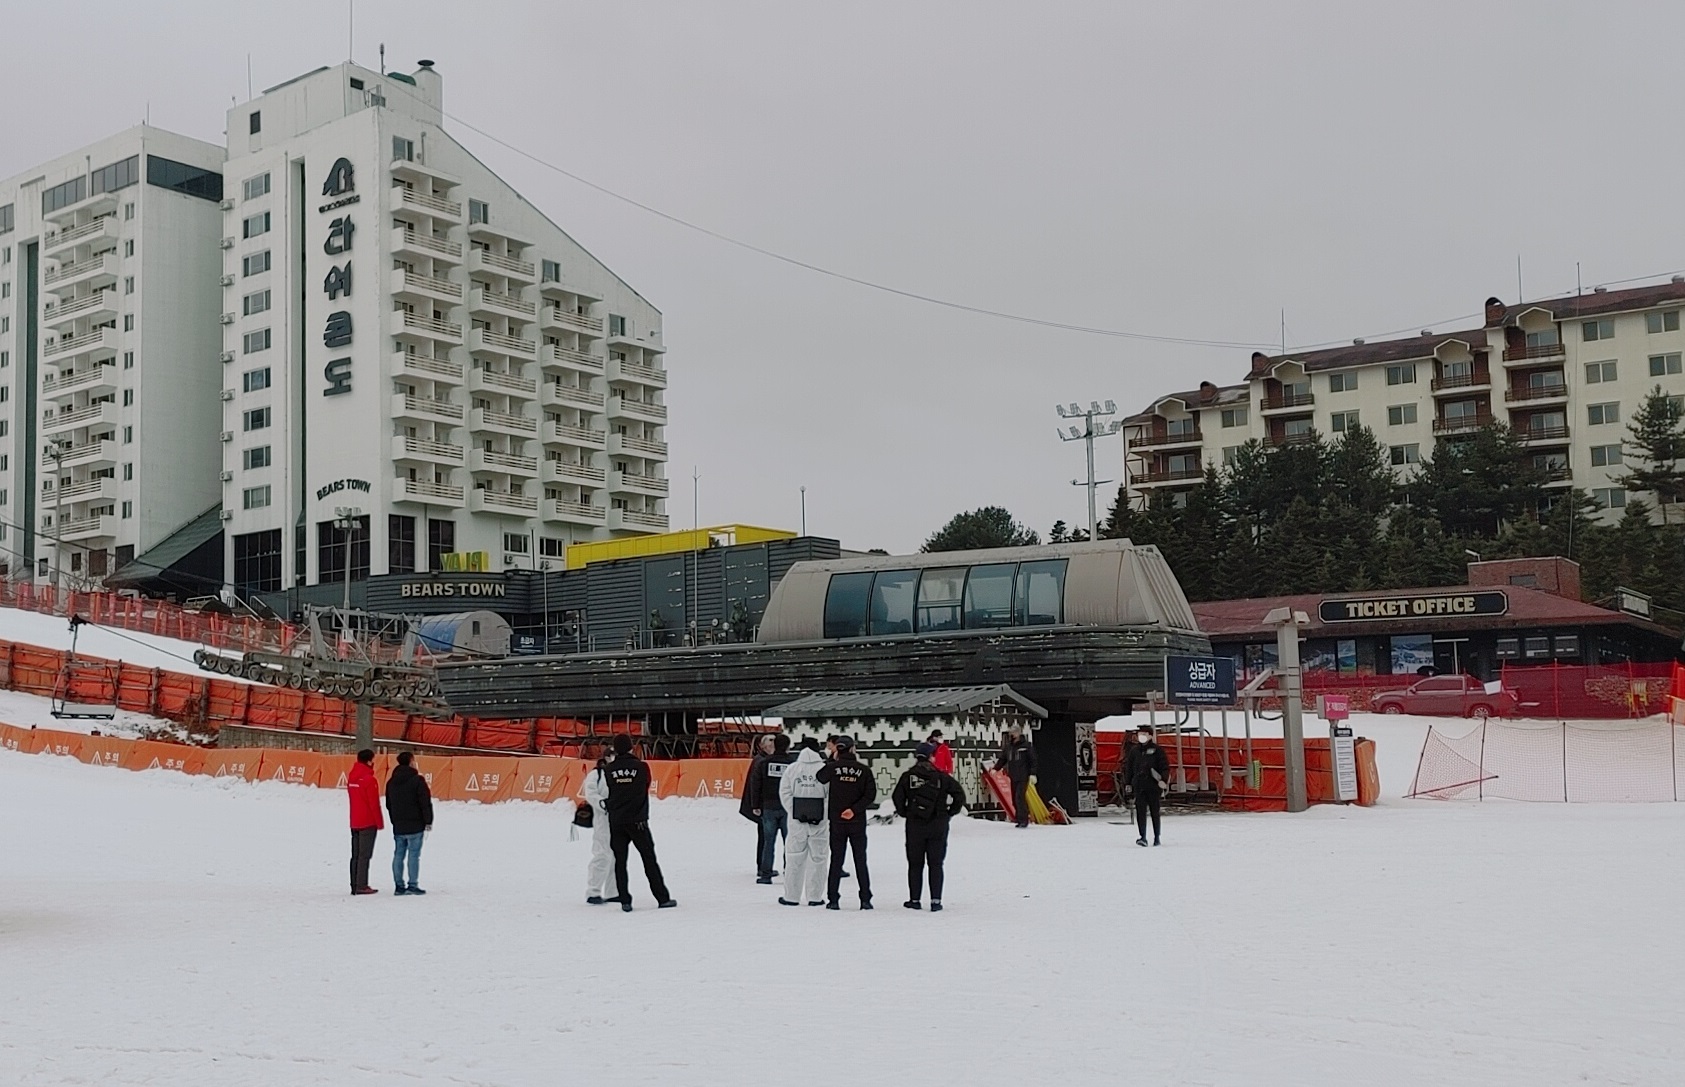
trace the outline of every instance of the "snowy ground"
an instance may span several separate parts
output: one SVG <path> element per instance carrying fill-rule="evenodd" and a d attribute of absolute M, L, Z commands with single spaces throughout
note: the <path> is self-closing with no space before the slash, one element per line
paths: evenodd
<path fill-rule="evenodd" d="M 103 734 L 132 739 L 147 735 L 157 737 L 160 732 L 180 738 L 184 732 L 181 726 L 167 719 L 124 710 L 116 710 L 112 720 L 86 719 L 57 719 L 51 715 L 52 699 L 13 691 L 0 690 L 0 723 L 26 728 L 37 727 L 62 731 L 87 733 L 96 730 Z M 111 712 L 112 706 L 83 708 Z"/>
<path fill-rule="evenodd" d="M 123 662 L 147 668 L 158 668 L 193 675 L 212 675 L 200 670 L 193 662 L 192 655 L 199 647 L 197 643 L 87 624 L 81 627 L 76 647 L 78 655 Z M 67 618 L 8 608 L 0 608 L 0 638 L 50 649 L 67 650 L 71 648 L 71 636 Z M 222 676 L 217 677 L 234 682 L 248 682 L 238 677 Z"/>
<path fill-rule="evenodd" d="M 1676 918 L 1685 883 L 1685 809 L 1677 805 L 1575 806 L 1390 800 L 1373 810 L 1321 808 L 1300 816 L 1207 814 L 1169 819 L 1164 849 L 1138 849 L 1111 819 L 1026 831 L 964 820 L 956 824 L 944 914 L 905 911 L 898 828 L 872 828 L 878 911 L 786 909 L 751 878 L 752 831 L 728 801 L 658 802 L 652 823 L 679 910 L 657 911 L 634 875 L 637 913 L 583 904 L 587 840 L 568 841 L 565 806 L 443 804 L 422 861 L 427 898 L 392 898 L 386 834 L 374 866 L 383 894 L 359 900 L 345 894 L 345 798 L 331 791 L 96 768 L 57 758 L 0 753 L 0 1082 L 7 1084 L 331 1085 L 956 1084 L 1669 1084 L 1685 1081 L 1685 940 Z M 1426 722 L 1391 719 L 1358 730 L 1380 737 L 1386 793 L 1404 790 Z"/>

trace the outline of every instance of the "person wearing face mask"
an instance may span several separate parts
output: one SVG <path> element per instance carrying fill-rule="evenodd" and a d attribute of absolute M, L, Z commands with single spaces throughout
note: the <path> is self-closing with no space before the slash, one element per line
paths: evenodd
<path fill-rule="evenodd" d="M 1166 753 L 1156 742 L 1150 729 L 1143 728 L 1138 731 L 1135 744 L 1131 746 L 1125 758 L 1124 775 L 1132 792 L 1139 836 L 1136 844 L 1143 847 L 1148 845 L 1147 826 L 1150 813 L 1153 835 L 1151 845 L 1160 845 L 1160 813 L 1163 790 L 1167 788 L 1170 770 Z"/>

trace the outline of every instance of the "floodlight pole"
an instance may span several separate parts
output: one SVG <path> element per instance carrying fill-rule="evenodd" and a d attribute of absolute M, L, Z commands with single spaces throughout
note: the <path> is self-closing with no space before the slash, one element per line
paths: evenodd
<path fill-rule="evenodd" d="M 1069 405 L 1056 405 L 1056 411 L 1063 418 L 1082 418 L 1085 424 L 1081 433 L 1057 431 L 1061 441 L 1084 441 L 1086 448 L 1087 475 L 1085 481 L 1072 480 L 1073 485 L 1087 488 L 1089 540 L 1098 539 L 1096 489 L 1101 484 L 1112 481 L 1095 479 L 1094 441 L 1121 432 L 1121 424 L 1117 422 L 1103 422 L 1097 429 L 1095 418 L 1116 414 L 1115 402 L 1107 400 L 1103 409 L 1098 402 L 1091 402 L 1089 409 L 1082 409 L 1074 402 Z"/>
<path fill-rule="evenodd" d="M 1299 628 L 1310 624 L 1305 612 L 1282 607 L 1271 610 L 1264 618 L 1265 624 L 1276 627 L 1278 646 L 1278 669 L 1281 679 L 1282 716 L 1284 736 L 1284 766 L 1286 781 L 1286 803 L 1288 812 L 1304 812 L 1308 807 L 1307 784 L 1302 713 L 1302 675 L 1299 651 Z"/>

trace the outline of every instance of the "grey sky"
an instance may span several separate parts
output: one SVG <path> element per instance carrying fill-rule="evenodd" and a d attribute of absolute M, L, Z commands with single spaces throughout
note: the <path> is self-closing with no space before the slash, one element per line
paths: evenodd
<path fill-rule="evenodd" d="M 1519 254 L 1528 298 L 1591 284 L 1685 268 L 1676 214 L 1684 154 L 1674 113 L 1685 4 L 1274 3 L 476 3 L 357 1 L 354 58 L 372 66 L 384 40 L 390 69 L 434 58 L 445 80 L 446 111 L 610 188 L 747 241 L 855 275 L 976 305 L 1094 326 L 1221 341 L 1274 342 L 1284 309 L 1290 347 L 1468 320 L 1489 293 L 1513 301 Z M 459 128 L 455 135 L 664 311 L 669 354 L 674 527 L 691 523 L 691 467 L 700 469 L 700 519 L 798 526 L 800 486 L 807 485 L 809 531 L 841 537 L 846 546 L 910 549 L 956 510 L 998 502 L 1043 533 L 1055 518 L 1084 521 L 1081 445 L 1056 442 L 1054 402 L 1111 398 L 1133 411 L 1155 394 L 1244 374 L 1248 349 L 1157 344 L 1042 330 L 899 299 L 788 267 L 699 236 L 581 187 Z M 245 95 L 247 52 L 257 90 L 347 55 L 346 2 L 171 2 L 10 5 L 0 177 L 141 120 L 220 142 L 224 108 Z M 1117 475 L 1115 438 L 1103 445 L 1104 478 Z"/>

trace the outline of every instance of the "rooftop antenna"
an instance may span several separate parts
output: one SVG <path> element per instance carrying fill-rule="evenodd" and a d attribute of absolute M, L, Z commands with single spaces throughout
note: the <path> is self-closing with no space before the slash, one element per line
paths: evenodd
<path fill-rule="evenodd" d="M 384 76 L 386 72 L 384 58 L 385 49 L 383 41 L 379 45 L 379 74 Z"/>
<path fill-rule="evenodd" d="M 347 57 L 348 61 L 353 60 L 354 54 L 354 14 L 355 0 L 348 0 L 348 48 Z"/>
<path fill-rule="evenodd" d="M 254 97 L 253 91 L 251 55 L 248 51 L 247 60 L 248 94 L 248 101 Z"/>
<path fill-rule="evenodd" d="M 1521 255 L 1518 253 L 1516 262 L 1517 266 L 1517 282 L 1518 286 L 1517 293 L 1518 302 L 1525 300 L 1522 284 L 1522 262 Z"/>
<path fill-rule="evenodd" d="M 1583 290 L 1581 278 L 1581 262 L 1576 261 L 1576 296 L 1583 294 Z"/>

